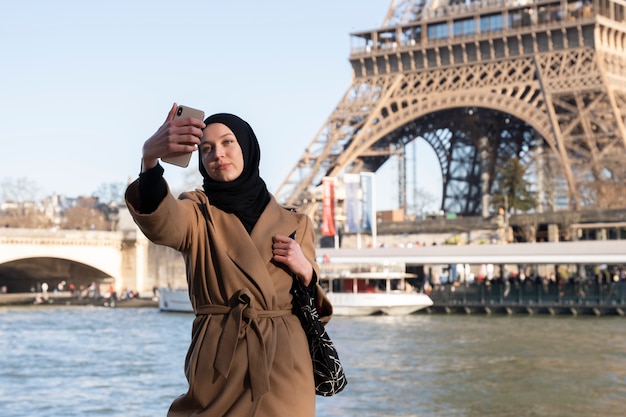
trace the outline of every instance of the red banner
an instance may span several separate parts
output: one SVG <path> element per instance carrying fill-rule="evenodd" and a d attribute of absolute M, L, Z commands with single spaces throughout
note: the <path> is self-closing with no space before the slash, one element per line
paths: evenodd
<path fill-rule="evenodd" d="M 336 236 L 334 213 L 335 209 L 334 180 L 335 179 L 327 177 L 322 179 L 323 196 L 322 207 L 322 236 Z"/>

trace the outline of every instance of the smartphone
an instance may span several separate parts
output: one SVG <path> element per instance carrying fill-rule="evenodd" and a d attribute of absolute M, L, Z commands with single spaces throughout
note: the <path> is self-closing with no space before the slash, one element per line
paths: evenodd
<path fill-rule="evenodd" d="M 177 154 L 171 154 L 160 159 L 163 161 L 184 168 L 188 166 L 192 155 L 192 151 L 187 153 Z M 186 117 L 191 117 L 196 118 L 200 120 L 204 120 L 204 112 L 201 110 L 195 109 L 187 106 L 179 105 L 175 114 L 175 118 Z"/>

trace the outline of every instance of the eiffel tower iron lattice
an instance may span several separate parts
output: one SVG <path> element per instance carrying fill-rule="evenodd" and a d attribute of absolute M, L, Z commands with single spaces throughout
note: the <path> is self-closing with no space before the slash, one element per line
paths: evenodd
<path fill-rule="evenodd" d="M 512 158 L 517 158 L 527 167 L 531 184 L 536 196 L 538 212 L 561 209 L 607 208 L 626 207 L 626 133 L 624 115 L 626 108 L 626 1 L 622 0 L 439 0 L 392 1 L 381 28 L 352 34 L 350 60 L 353 71 L 352 83 L 339 103 L 279 188 L 276 194 L 281 203 L 300 206 L 311 215 L 320 199 L 320 186 L 323 176 L 339 177 L 345 173 L 376 172 L 392 155 L 403 154 L 404 147 L 413 140 L 423 139 L 432 147 L 441 167 L 443 182 L 442 210 L 465 215 L 487 215 L 499 168 Z"/>

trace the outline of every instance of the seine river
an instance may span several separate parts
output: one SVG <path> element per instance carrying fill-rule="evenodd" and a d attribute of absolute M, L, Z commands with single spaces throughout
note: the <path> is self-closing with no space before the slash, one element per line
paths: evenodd
<path fill-rule="evenodd" d="M 444 416 L 621 416 L 626 414 L 626 319 L 618 317 L 413 315 L 404 317 L 333 318 L 327 329 L 336 342 L 349 379 L 349 384 L 345 391 L 332 398 L 318 398 L 317 417 Z M 162 313 L 150 308 L 40 307 L 0 308 L 0 416 L 7 417 L 134 416 L 164 416 L 172 399 L 185 390 L 183 363 L 190 334 L 191 315 Z"/>

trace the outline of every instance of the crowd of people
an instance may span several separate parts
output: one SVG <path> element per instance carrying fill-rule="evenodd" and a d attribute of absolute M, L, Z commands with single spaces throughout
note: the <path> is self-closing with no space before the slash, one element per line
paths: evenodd
<path fill-rule="evenodd" d="M 621 297 L 626 296 L 626 266 L 598 266 L 583 268 L 573 272 L 564 266 L 555 265 L 552 270 L 533 268 L 529 266 L 509 271 L 503 265 L 485 264 L 478 266 L 477 273 L 472 272 L 474 268 L 467 264 L 442 266 L 425 271 L 421 284 L 425 293 L 435 296 L 437 292 L 467 296 L 468 292 L 502 300 L 511 299 L 511 300 L 536 299 L 540 297 L 561 301 L 565 299 L 576 301 L 580 301 L 587 298 L 610 297 Z"/>

